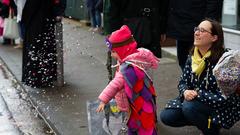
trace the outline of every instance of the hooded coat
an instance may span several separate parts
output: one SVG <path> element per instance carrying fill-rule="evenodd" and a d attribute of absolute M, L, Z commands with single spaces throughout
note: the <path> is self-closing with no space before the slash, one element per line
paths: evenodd
<path fill-rule="evenodd" d="M 113 98 L 115 97 L 116 102 L 118 107 L 121 111 L 130 112 L 130 117 L 128 123 L 128 127 L 131 132 L 140 134 L 149 135 L 156 135 L 155 124 L 157 119 L 156 116 L 156 103 L 155 99 L 156 95 L 151 77 L 147 73 L 147 69 L 154 69 L 158 67 L 159 59 L 154 56 L 153 53 L 148 50 L 143 48 L 139 48 L 135 53 L 129 55 L 122 60 L 116 73 L 114 78 L 103 91 L 100 95 L 99 98 L 102 102 L 107 103 Z"/>

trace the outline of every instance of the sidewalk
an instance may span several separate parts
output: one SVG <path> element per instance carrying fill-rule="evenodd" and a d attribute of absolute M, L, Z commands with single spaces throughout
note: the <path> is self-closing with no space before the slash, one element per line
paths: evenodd
<path fill-rule="evenodd" d="M 97 97 L 101 91 L 106 85 L 108 81 L 107 72 L 105 65 L 107 56 L 106 55 L 107 50 L 104 41 L 104 37 L 95 33 L 88 32 L 88 28 L 82 26 L 77 23 L 68 20 L 64 20 L 64 78 L 66 83 L 64 87 L 60 88 L 39 89 L 35 89 L 25 86 L 23 86 L 28 93 L 33 103 L 46 121 L 57 134 L 64 135 L 89 135 L 86 102 L 89 101 L 93 101 L 97 99 Z M 158 96 L 157 102 L 158 108 L 158 114 L 164 108 L 165 104 L 168 100 L 177 96 L 178 95 L 177 86 L 178 78 L 180 74 L 180 70 L 176 61 L 176 60 L 164 57 L 161 61 L 159 69 L 154 73 L 155 85 Z M 20 83 L 21 78 L 21 74 L 22 54 L 21 50 L 15 49 L 11 46 L 4 46 L 0 45 L 0 57 L 6 64 L 11 71 Z M 193 135 L 201 133 L 196 129 L 191 127 L 175 128 L 168 127 L 160 124 L 160 131 L 161 135 L 174 135 L 176 134 Z M 236 126 L 228 132 L 223 131 L 223 135 L 237 135 L 240 131 L 239 126 Z"/>
<path fill-rule="evenodd" d="M 15 122 L 11 113 L 9 110 L 9 109 L 3 97 L 1 91 L 0 94 L 0 134 L 3 135 L 21 135 L 20 131 L 18 127 L 16 127 Z M 0 90 L 5 88 L 4 87 L 2 84 L 4 84 L 3 78 L 5 78 L 5 77 L 4 73 L 3 75 L 2 66 L 0 62 Z"/>
<path fill-rule="evenodd" d="M 0 92 L 0 134 L 3 135 L 22 135 L 19 130 L 14 124 L 15 123 L 13 119 L 12 120 L 12 116 L 8 109 L 4 100 Z"/>

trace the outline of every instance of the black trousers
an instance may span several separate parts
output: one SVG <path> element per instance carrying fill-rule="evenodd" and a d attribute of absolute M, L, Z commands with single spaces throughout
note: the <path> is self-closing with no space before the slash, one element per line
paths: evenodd
<path fill-rule="evenodd" d="M 190 50 L 193 46 L 193 41 L 188 41 L 176 40 L 177 50 L 177 56 L 179 64 L 180 68 L 181 66 L 182 72 L 185 66 L 186 61 Z"/>

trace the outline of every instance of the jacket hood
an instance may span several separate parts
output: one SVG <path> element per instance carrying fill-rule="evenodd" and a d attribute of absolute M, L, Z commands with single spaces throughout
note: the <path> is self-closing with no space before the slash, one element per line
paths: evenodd
<path fill-rule="evenodd" d="M 122 62 L 132 62 L 132 63 L 137 65 L 146 70 L 147 69 L 151 68 L 153 69 L 157 69 L 160 61 L 160 59 L 155 56 L 152 52 L 147 49 L 143 48 L 139 48 L 138 50 L 137 48 L 137 52 L 132 54 L 128 56 L 124 59 L 123 60 Z"/>

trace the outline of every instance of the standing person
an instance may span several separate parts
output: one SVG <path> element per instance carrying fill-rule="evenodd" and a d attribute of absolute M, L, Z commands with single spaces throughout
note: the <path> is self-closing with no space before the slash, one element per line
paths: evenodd
<path fill-rule="evenodd" d="M 25 32 L 23 50 L 22 78 L 22 82 L 27 85 L 33 87 L 45 87 L 52 86 L 54 81 L 56 80 L 56 51 L 55 34 L 55 30 L 54 25 L 55 27 L 56 18 L 59 19 L 63 14 L 65 8 L 66 0 L 27 0 L 23 12 L 22 17 L 22 21 L 25 27 Z"/>
<path fill-rule="evenodd" d="M 161 56 L 161 48 L 160 44 L 161 34 L 165 34 L 166 16 L 166 10 L 163 10 L 165 6 L 164 0 L 110 0 L 110 4 L 109 21 L 111 29 L 111 31 L 114 31 L 120 28 L 123 24 L 128 25 L 132 32 L 134 37 L 138 44 L 138 47 L 141 47 L 146 48 L 150 50 L 154 53 L 154 55 L 160 58 Z"/>
<path fill-rule="evenodd" d="M 111 3 L 110 5 L 110 0 L 103 0 L 103 21 L 104 27 L 103 28 L 105 36 L 106 35 L 110 35 L 112 31 L 111 32 L 109 21 L 109 17 L 110 9 Z"/>
<path fill-rule="evenodd" d="M 166 0 L 169 2 L 168 11 L 167 36 L 176 39 L 177 51 L 177 55 L 179 63 L 179 65 L 183 71 L 185 65 L 188 54 L 193 45 L 194 34 L 193 29 L 205 18 L 210 18 L 219 21 L 221 16 L 222 10 L 222 6 L 223 0 Z"/>
<path fill-rule="evenodd" d="M 11 15 L 16 16 L 17 14 L 17 8 L 14 2 L 14 0 L 2 0 L 2 5 L 0 15 L 3 19 L 6 18 L 10 17 L 9 16 L 10 9 L 12 10 L 10 11 L 14 14 Z M 8 45 L 12 43 L 13 44 L 15 44 L 14 40 L 12 40 L 8 38 L 3 38 L 3 43 L 1 44 L 6 45 Z"/>
<path fill-rule="evenodd" d="M 96 7 L 97 2 L 98 4 L 98 0 L 87 0 L 87 6 L 91 22 L 91 29 L 90 27 L 89 31 L 99 32 L 101 28 L 101 20 L 102 22 L 101 17 L 101 13 Z"/>
<path fill-rule="evenodd" d="M 23 48 L 23 41 L 24 33 L 25 29 L 24 31 L 24 26 L 22 22 L 21 23 L 22 15 L 22 11 L 26 2 L 26 0 L 14 0 L 15 3 L 17 7 L 17 20 L 19 28 L 20 36 L 20 43 L 16 46 L 13 48 Z"/>
<path fill-rule="evenodd" d="M 234 125 L 234 123 L 240 120 L 240 96 L 234 94 L 227 99 L 224 99 L 217 84 L 216 80 L 213 74 L 213 69 L 223 53 L 224 53 L 224 40 L 222 26 L 218 22 L 208 19 L 206 19 L 199 24 L 194 30 L 194 46 L 191 55 L 189 55 L 178 86 L 179 93 L 179 97 L 175 99 L 168 102 L 165 109 L 161 112 L 160 117 L 163 123 L 169 126 L 175 127 L 192 126 L 196 126 L 205 135 L 219 135 L 220 131 L 220 128 L 224 128 L 228 129 Z"/>
<path fill-rule="evenodd" d="M 112 33 L 107 40 L 107 44 L 109 49 L 111 50 L 111 54 L 113 58 L 117 59 L 118 63 L 118 68 L 114 78 L 103 91 L 100 95 L 99 98 L 101 102 L 99 106 L 96 111 L 99 112 L 103 110 L 106 103 L 108 103 L 111 99 L 115 97 L 117 104 L 118 108 L 122 111 L 129 113 L 128 125 L 128 134 L 131 135 L 135 134 L 146 135 L 156 135 L 156 104 L 155 99 L 156 95 L 153 84 L 152 80 L 147 73 L 146 70 L 152 68 L 156 69 L 159 63 L 159 59 L 150 51 L 146 49 L 142 48 L 137 49 L 137 44 L 132 36 L 131 32 L 128 27 L 125 25 L 118 30 Z"/>

